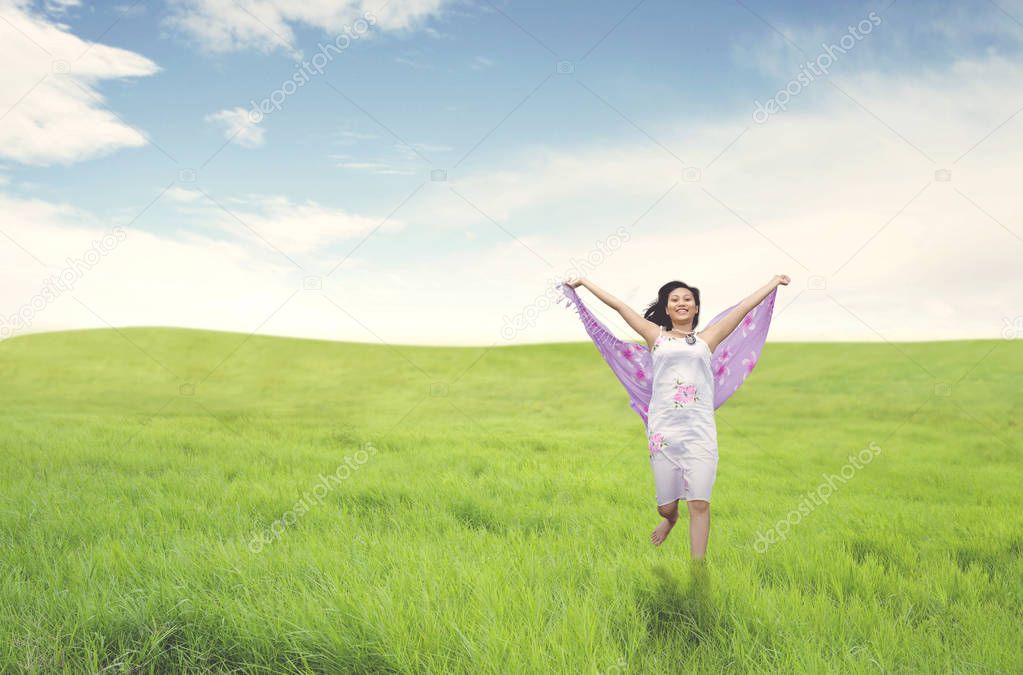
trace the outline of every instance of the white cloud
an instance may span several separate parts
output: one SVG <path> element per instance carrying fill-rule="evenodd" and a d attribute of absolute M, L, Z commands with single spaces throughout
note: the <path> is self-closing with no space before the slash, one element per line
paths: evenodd
<path fill-rule="evenodd" d="M 469 67 L 474 70 L 482 70 L 494 66 L 494 61 L 488 58 L 480 56 L 475 56 Z"/>
<path fill-rule="evenodd" d="M 351 161 L 339 156 L 336 166 L 344 169 L 363 172 L 367 172 L 378 175 L 412 175 L 416 172 L 412 168 L 401 167 L 383 162 Z"/>
<path fill-rule="evenodd" d="M 379 137 L 375 134 L 355 131 L 348 129 L 342 129 L 334 133 L 336 137 L 335 142 L 341 145 L 352 145 L 365 140 L 374 140 Z"/>
<path fill-rule="evenodd" d="M 171 202 L 184 203 L 193 203 L 203 199 L 203 194 L 196 190 L 191 190 L 183 188 L 174 185 L 165 192 L 163 198 Z"/>
<path fill-rule="evenodd" d="M 430 262 L 454 279 L 470 278 L 474 269 L 487 269 L 486 279 L 503 280 L 488 291 L 519 310 L 531 304 L 549 276 L 562 276 L 618 226 L 631 227 L 633 240 L 589 275 L 615 293 L 641 288 L 630 300 L 638 308 L 664 282 L 675 277 L 703 286 L 713 315 L 776 273 L 789 273 L 796 281 L 781 297 L 800 297 L 776 328 L 778 339 L 944 339 L 999 336 L 1005 320 L 1019 316 L 1017 260 L 1023 249 L 1023 213 L 1016 148 L 1023 147 L 1023 65 L 994 55 L 978 60 L 963 60 L 942 71 L 918 71 L 892 76 L 870 72 L 843 78 L 843 87 L 858 103 L 835 91 L 808 106 L 777 115 L 758 127 L 744 111 L 709 122 L 651 126 L 646 131 L 689 163 L 704 168 L 700 182 L 680 181 L 683 167 L 669 153 L 639 133 L 616 144 L 564 151 L 528 147 L 498 170 L 449 175 L 450 185 L 427 192 L 408 216 L 411 225 L 473 232 L 502 243 L 492 251 Z M 550 323 L 546 317 L 522 339 L 570 339 L 579 333 L 571 321 Z M 807 289 L 811 276 L 824 277 L 828 293 Z M 935 180 L 940 169 L 951 169 L 952 181 Z M 677 188 L 653 208 L 654 204 L 676 180 Z M 482 279 L 473 288 L 485 295 Z M 490 317 L 495 333 L 502 322 Z M 618 323 L 622 335 L 632 331 Z"/>
<path fill-rule="evenodd" d="M 417 159 L 421 159 L 417 153 L 444 153 L 451 152 L 454 148 L 447 145 L 430 143 L 414 142 L 410 146 L 403 143 L 398 143 L 394 145 L 395 150 L 403 155 L 410 160 Z"/>
<path fill-rule="evenodd" d="M 445 0 L 413 0 L 383 3 L 367 0 L 311 0 L 304 2 L 285 0 L 267 0 L 241 3 L 230 0 L 176 0 L 169 21 L 171 25 L 192 37 L 205 49 L 212 52 L 226 52 L 252 48 L 266 52 L 282 49 L 289 51 L 296 50 L 294 27 L 300 25 L 318 28 L 332 35 L 360 35 L 354 27 L 357 20 L 364 19 L 369 23 L 369 30 L 360 36 L 369 37 L 375 31 L 400 31 L 418 28 L 424 21 L 440 12 Z"/>
<path fill-rule="evenodd" d="M 165 194 L 170 200 L 177 203 L 180 212 L 189 216 L 192 223 L 218 229 L 261 249 L 274 248 L 290 257 L 311 260 L 319 253 L 336 244 L 361 238 L 379 226 L 384 234 L 400 231 L 404 226 L 402 220 L 391 218 L 381 226 L 384 217 L 364 216 L 343 209 L 328 207 L 312 201 L 296 202 L 284 196 L 247 195 L 240 197 L 225 197 L 206 192 L 174 187 Z"/>
<path fill-rule="evenodd" d="M 19 199 L 0 194 L 0 208 L 15 219 L 7 232 L 20 246 L 0 247 L 0 323 L 4 335 L 57 329 L 136 325 L 177 325 L 236 330 L 247 324 L 254 328 L 286 295 L 279 280 L 285 267 L 273 259 L 255 256 L 246 245 L 191 235 L 175 239 L 136 229 L 123 230 L 126 236 L 103 254 L 95 257 L 92 265 L 86 256 L 113 229 L 99 225 L 91 215 L 73 207 Z M 67 290 L 62 290 L 53 282 L 66 269 L 80 272 Z M 28 318 L 26 327 L 11 316 L 21 314 Z M 49 287 L 49 302 L 42 301 Z"/>
<path fill-rule="evenodd" d="M 243 107 L 230 108 L 206 116 L 205 120 L 216 124 L 221 127 L 225 138 L 241 147 L 250 148 L 259 147 L 265 143 L 265 130 L 252 120 L 250 116 L 250 111 Z"/>
<path fill-rule="evenodd" d="M 109 79 L 148 76 L 160 71 L 156 63 L 136 53 L 100 44 L 89 44 L 30 9 L 29 3 L 19 0 L 0 0 L 0 8 L 5 20 L 5 34 L 0 46 L 0 157 L 31 165 L 69 164 L 127 147 L 138 147 L 146 144 L 146 136 L 105 108 L 106 102 L 96 89 L 97 82 Z"/>
<path fill-rule="evenodd" d="M 429 70 L 436 69 L 433 65 L 422 62 L 409 57 L 397 56 L 393 58 L 396 63 L 408 66 L 414 69 Z"/>
<path fill-rule="evenodd" d="M 80 0 L 45 0 L 44 5 L 47 12 L 54 15 L 60 15 L 66 12 L 69 8 L 81 6 Z"/>
<path fill-rule="evenodd" d="M 422 27 L 423 33 L 430 37 L 436 39 L 452 39 L 453 37 L 451 34 L 443 33 L 429 26 Z"/>
<path fill-rule="evenodd" d="M 143 3 L 138 2 L 114 5 L 114 9 L 120 19 L 134 18 L 146 15 L 147 9 Z"/>
<path fill-rule="evenodd" d="M 283 197 L 218 200 L 244 221 L 248 228 L 207 200 L 199 191 L 173 187 L 162 196 L 199 224 L 230 230 L 238 237 L 227 238 L 178 230 L 154 232 L 127 227 L 116 245 L 85 266 L 88 252 L 118 227 L 70 205 L 29 200 L 0 193 L 0 209 L 6 216 L 4 232 L 16 244 L 6 240 L 0 251 L 0 337 L 47 330 L 143 325 L 178 326 L 245 332 L 256 330 L 269 334 L 375 341 L 374 330 L 388 331 L 389 321 L 378 315 L 377 301 L 389 296 L 390 269 L 370 265 L 359 256 L 329 250 L 332 243 L 355 241 L 380 224 L 381 219 L 358 216 L 309 202 L 295 203 Z M 298 294 L 271 322 L 269 318 L 311 276 L 324 275 L 344 258 L 344 265 L 336 275 L 323 279 L 331 298 L 357 318 L 353 319 L 315 292 Z M 56 288 L 54 280 L 67 268 L 82 271 L 68 289 L 43 302 L 42 296 Z M 274 244 L 304 265 L 300 270 L 267 244 Z M 377 231 L 386 235 L 401 228 L 400 221 L 392 220 Z M 21 326 L 15 315 L 28 313 L 28 326 Z"/>
<path fill-rule="evenodd" d="M 396 143 L 380 152 L 380 156 L 372 158 L 358 158 L 346 153 L 331 154 L 330 158 L 336 161 L 336 166 L 347 170 L 371 173 L 377 175 L 413 175 L 424 172 L 424 153 L 430 160 L 454 149 L 449 145 L 427 143 L 413 143 L 409 145 L 402 143 Z M 355 137 L 351 137 L 345 145 L 355 145 Z"/>

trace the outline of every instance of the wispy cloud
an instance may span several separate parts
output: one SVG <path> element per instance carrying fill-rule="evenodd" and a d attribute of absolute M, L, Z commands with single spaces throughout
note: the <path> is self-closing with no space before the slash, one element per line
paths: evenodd
<path fill-rule="evenodd" d="M 240 3 L 217 0 L 175 0 L 166 23 L 195 40 L 204 49 L 211 52 L 227 52 L 252 49 L 268 52 L 279 50 L 292 51 L 296 50 L 294 26 L 303 25 L 320 29 L 332 35 L 344 34 L 359 18 L 372 17 L 375 30 L 399 31 L 417 29 L 428 19 L 439 14 L 446 0 L 417 0 L 413 2 L 375 2 L 368 0 L 310 0 L 298 3 L 287 0 L 267 0 L 257 3 Z"/>
<path fill-rule="evenodd" d="M 139 2 L 135 3 L 130 3 L 118 4 L 113 7 L 118 16 L 124 19 L 139 17 L 147 14 L 147 9 L 144 3 Z"/>
<path fill-rule="evenodd" d="M 217 196 L 201 190 L 175 187 L 166 194 L 178 205 L 178 210 L 189 217 L 191 223 L 208 228 L 212 227 L 259 247 L 267 243 L 289 255 L 315 255 L 328 249 L 332 246 L 364 236 L 379 226 L 384 233 L 400 231 L 405 225 L 394 217 L 381 226 L 382 218 L 357 214 L 345 209 L 326 206 L 311 200 L 297 201 L 282 195 Z"/>
<path fill-rule="evenodd" d="M 425 171 L 423 156 L 437 157 L 453 150 L 451 146 L 427 143 L 413 143 L 409 145 L 398 143 L 391 145 L 382 151 L 377 151 L 377 156 L 370 158 L 365 157 L 374 153 L 375 149 L 367 148 L 361 158 L 345 153 L 331 154 L 330 158 L 336 162 L 336 166 L 347 170 L 367 172 L 378 175 L 412 175 Z M 346 145 L 354 145 L 357 141 L 351 137 Z"/>
<path fill-rule="evenodd" d="M 481 70 L 492 67 L 494 65 L 494 61 L 488 58 L 480 56 L 475 56 L 469 67 L 474 70 Z"/>
<path fill-rule="evenodd" d="M 46 12 L 55 16 L 59 16 L 67 12 L 70 8 L 80 6 L 80 0 L 44 0 L 44 5 Z"/>
<path fill-rule="evenodd" d="M 221 128 L 226 139 L 242 147 L 251 148 L 263 145 L 265 141 L 265 130 L 252 120 L 249 110 L 242 107 L 237 107 L 232 109 L 226 109 L 206 116 L 205 120 L 215 124 Z"/>
<path fill-rule="evenodd" d="M 413 57 L 397 56 L 393 58 L 396 63 L 408 66 L 415 69 L 428 70 L 434 70 L 435 66 L 414 58 Z"/>
<path fill-rule="evenodd" d="M 337 160 L 336 167 L 344 169 L 358 171 L 363 171 L 378 175 L 412 175 L 417 172 L 413 169 L 394 165 L 382 162 L 353 161 L 345 155 L 333 156 L 331 157 Z"/>
<path fill-rule="evenodd" d="M 342 145 L 352 145 L 361 141 L 374 140 L 379 136 L 375 134 L 356 131 L 348 129 L 344 129 L 334 133 L 335 143 Z"/>

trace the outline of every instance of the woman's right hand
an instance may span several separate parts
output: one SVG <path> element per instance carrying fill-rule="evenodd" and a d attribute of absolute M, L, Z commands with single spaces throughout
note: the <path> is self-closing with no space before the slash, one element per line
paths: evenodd
<path fill-rule="evenodd" d="M 584 283 L 584 279 L 582 278 L 571 277 L 565 281 L 566 285 L 572 288 L 576 288 Z"/>

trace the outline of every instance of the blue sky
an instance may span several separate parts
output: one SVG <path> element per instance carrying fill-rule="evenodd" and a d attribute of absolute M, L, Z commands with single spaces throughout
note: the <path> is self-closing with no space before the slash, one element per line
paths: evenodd
<path fill-rule="evenodd" d="M 997 336 L 1019 316 L 1008 266 L 1023 242 L 1015 163 L 1020 137 L 1022 2 L 978 3 L 658 2 L 311 2 L 299 10 L 284 2 L 44 3 L 1 0 L 5 83 L 0 105 L 0 195 L 11 218 L 5 226 L 3 316 L 28 316 L 23 309 L 93 234 L 121 226 L 128 240 L 82 276 L 69 296 L 49 300 L 16 332 L 110 325 L 177 325 L 340 339 L 438 344 L 483 344 L 578 339 L 578 331 L 562 309 L 547 310 L 530 329 L 503 340 L 499 329 L 618 226 L 636 227 L 628 245 L 586 274 L 639 308 L 670 278 L 693 280 L 706 289 L 711 310 L 730 305 L 778 272 L 797 279 L 784 293 L 799 300 L 774 332 L 782 339 L 924 339 Z M 323 68 L 254 125 L 247 113 L 361 16 L 374 23 Z M 860 25 L 861 38 L 763 124 L 751 112 L 794 81 L 802 66 Z M 949 296 L 927 292 L 945 281 L 941 270 L 982 280 L 984 285 Z M 286 300 L 309 277 L 322 278 L 321 296 Z M 982 321 L 955 321 L 965 307 Z M 977 267 L 960 267 L 964 245 Z M 828 278 L 825 294 L 807 279 Z M 952 182 L 934 173 L 955 166 Z"/>
<path fill-rule="evenodd" d="M 630 123 L 578 84 L 580 80 L 653 136 L 671 118 L 707 119 L 769 96 L 786 81 L 735 50 L 778 40 L 766 21 L 779 28 L 812 25 L 837 37 L 871 10 L 882 12 L 889 23 L 871 41 L 869 55 L 853 51 L 836 72 L 868 59 L 882 62 L 890 50 L 895 60 L 881 68 L 941 67 L 953 52 L 935 48 L 934 31 L 918 28 L 919 15 L 933 10 L 922 3 L 885 9 L 886 3 L 698 3 L 496 3 L 501 12 L 484 3 L 462 3 L 423 22 L 428 29 L 394 33 L 377 31 L 336 57 L 320 75 L 289 98 L 263 125 L 269 140 L 255 151 L 231 146 L 204 167 L 202 180 L 211 190 L 280 192 L 364 210 L 403 196 L 433 166 L 449 168 L 486 137 L 459 166 L 462 172 L 501 164 L 501 158 L 533 144 L 570 147 L 597 139 L 629 138 L 641 143 L 647 140 Z M 222 53 L 203 52 L 201 43 L 166 26 L 169 7 L 105 3 L 69 8 L 61 18 L 75 34 L 145 55 L 162 69 L 152 76 L 105 82 L 97 88 L 117 115 L 149 136 L 153 144 L 107 160 L 74 166 L 22 170 L 26 180 L 50 186 L 49 196 L 65 197 L 95 211 L 110 207 L 112 193 L 127 205 L 142 203 L 182 168 L 193 168 L 205 162 L 225 141 L 220 129 L 203 120 L 209 114 L 264 98 L 295 73 L 295 61 L 284 41 L 266 29 L 268 45 Z M 397 162 L 415 175 L 384 180 L 369 172 L 337 171 L 335 156 L 344 154 L 367 162 Z M 298 24 L 291 44 L 308 58 L 337 33 Z M 955 54 L 989 48 L 1016 49 L 1019 43 L 994 34 L 993 40 L 961 45 Z M 796 73 L 802 59 L 795 47 L 783 47 L 780 59 Z M 406 160 L 402 143 L 435 148 Z M 919 62 L 915 65 L 898 58 L 904 39 Z M 565 78 L 555 76 L 558 61 L 571 61 L 574 72 Z M 816 43 L 804 39 L 800 46 L 809 53 L 820 51 Z M 325 83 L 338 88 L 367 112 L 361 111 Z M 355 143 L 344 131 L 371 137 Z M 521 103 L 540 83 L 545 82 L 525 104 Z M 983 7 L 996 20 L 997 8 Z M 514 115 L 496 127 L 515 108 Z"/>

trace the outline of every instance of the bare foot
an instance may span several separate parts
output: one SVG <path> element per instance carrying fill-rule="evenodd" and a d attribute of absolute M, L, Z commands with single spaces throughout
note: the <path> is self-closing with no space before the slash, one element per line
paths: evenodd
<path fill-rule="evenodd" d="M 655 546 L 659 546 L 667 537 L 677 521 L 677 517 L 675 520 L 662 519 L 662 520 L 651 534 L 651 541 Z"/>

